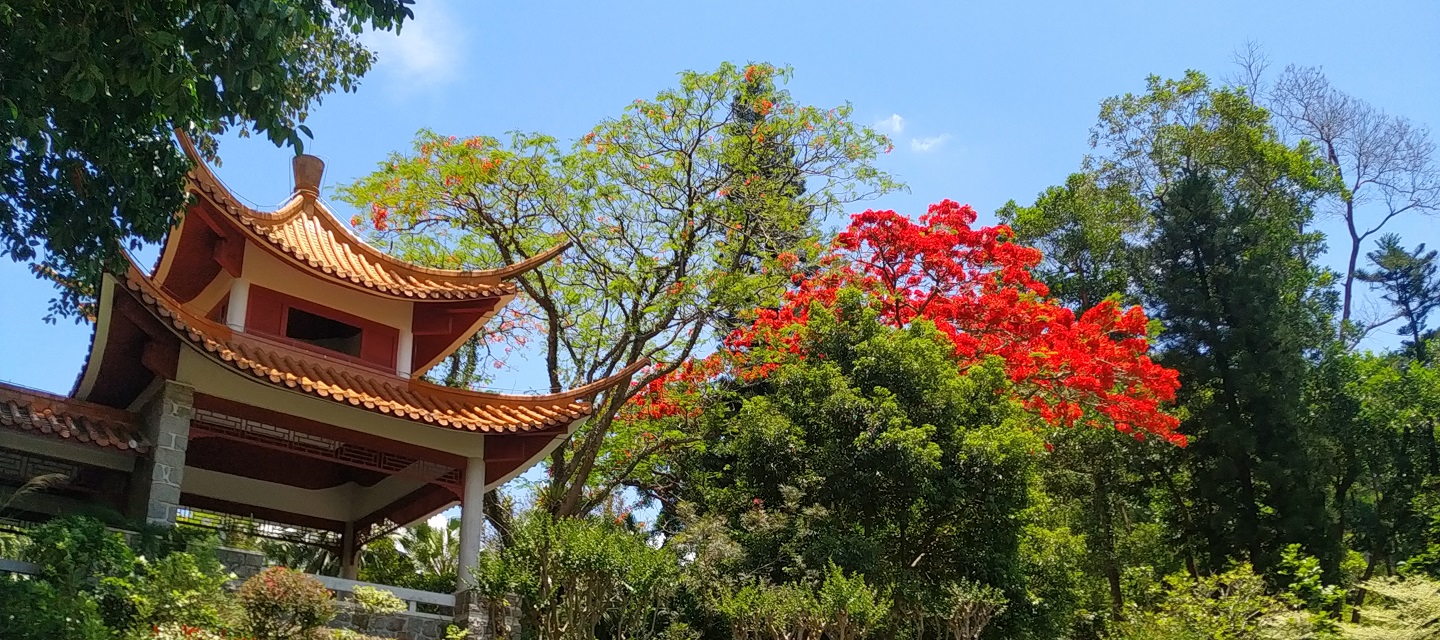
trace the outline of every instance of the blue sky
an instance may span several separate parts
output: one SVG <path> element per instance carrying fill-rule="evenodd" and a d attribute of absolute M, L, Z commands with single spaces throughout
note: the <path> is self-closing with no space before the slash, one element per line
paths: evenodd
<path fill-rule="evenodd" d="M 1175 77 L 1191 68 L 1224 77 L 1233 51 L 1251 39 L 1264 45 L 1277 68 L 1289 62 L 1323 66 L 1334 84 L 1391 112 L 1440 127 L 1440 7 L 1431 0 L 1403 2 L 905 2 L 863 3 L 786 1 L 706 3 L 664 2 L 505 3 L 418 0 L 416 20 L 398 37 L 383 33 L 366 36 L 382 57 L 356 94 L 329 96 L 307 122 L 317 136 L 309 150 L 327 160 L 326 188 L 356 179 L 427 127 L 452 136 L 536 130 L 570 141 L 632 102 L 670 85 L 681 69 L 711 70 L 722 61 L 766 61 L 796 68 L 790 88 L 799 101 L 828 107 L 851 101 L 858 121 L 888 126 L 897 150 L 882 162 L 912 189 L 870 204 L 914 214 L 943 197 L 971 203 L 985 215 L 1012 198 L 1025 202 L 1078 167 L 1100 99 L 1143 88 L 1147 73 Z M 40 322 L 53 291 L 19 264 L 0 261 L 0 380 L 67 393 L 86 355 L 89 326 Z M 277 204 L 290 192 L 289 154 L 261 140 L 229 138 L 222 144 L 220 176 L 239 194 L 262 208 Z M 1433 220 L 1413 218 L 1392 228 L 1405 234 L 1407 244 L 1437 240 Z M 525 389 L 540 377 L 524 362 L 500 387 Z"/>

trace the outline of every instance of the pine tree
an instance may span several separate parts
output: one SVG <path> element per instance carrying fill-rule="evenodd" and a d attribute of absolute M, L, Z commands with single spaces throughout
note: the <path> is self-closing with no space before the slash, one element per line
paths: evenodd
<path fill-rule="evenodd" d="M 1302 256 L 1313 255 L 1312 239 L 1297 232 L 1308 212 L 1296 202 L 1284 207 L 1271 200 L 1263 209 L 1228 203 L 1213 178 L 1188 172 L 1166 192 L 1155 212 L 1155 227 L 1144 288 L 1147 301 L 1166 328 L 1161 337 L 1162 363 L 1179 370 L 1183 384 L 1180 399 L 1189 414 L 1182 426 L 1192 443 L 1187 456 L 1197 514 L 1194 533 L 1208 546 L 1208 565 L 1219 568 L 1234 555 L 1243 555 L 1261 571 L 1270 566 L 1286 543 L 1303 543 L 1313 554 L 1334 563 L 1337 545 L 1326 523 L 1325 496 L 1306 446 L 1314 439 L 1304 432 L 1302 390 L 1308 367 L 1306 349 L 1327 327 L 1321 273 Z"/>
<path fill-rule="evenodd" d="M 1416 361 L 1427 362 L 1424 335 L 1429 314 L 1440 306 L 1440 281 L 1436 277 L 1437 250 L 1426 251 L 1423 243 L 1410 252 L 1403 247 L 1397 234 L 1386 234 L 1377 242 L 1378 248 L 1366 255 L 1375 266 L 1375 270 L 1363 270 L 1357 273 L 1357 278 L 1380 288 L 1384 291 L 1382 298 L 1395 307 L 1397 316 L 1406 323 L 1397 329 L 1397 333 L 1410 339 L 1406 348 L 1411 350 Z"/>

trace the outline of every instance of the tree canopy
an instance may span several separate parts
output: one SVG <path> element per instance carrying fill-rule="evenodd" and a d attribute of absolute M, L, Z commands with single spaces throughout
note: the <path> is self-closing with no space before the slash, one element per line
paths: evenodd
<path fill-rule="evenodd" d="M 161 239 L 185 204 L 184 176 L 191 166 L 173 140 L 177 128 L 194 137 L 211 160 L 215 159 L 215 135 L 237 128 L 301 150 L 307 130 L 303 122 L 322 96 L 336 90 L 352 91 L 375 59 L 357 40 L 364 28 L 399 29 L 414 0 L 314 0 L 88 3 L 42 0 L 16 3 L 0 2 L 0 136 L 10 143 L 0 162 L 0 256 L 30 262 L 36 273 L 61 284 L 61 295 L 52 305 L 52 314 L 71 315 L 92 298 L 101 272 L 120 268 L 120 250 Z"/>

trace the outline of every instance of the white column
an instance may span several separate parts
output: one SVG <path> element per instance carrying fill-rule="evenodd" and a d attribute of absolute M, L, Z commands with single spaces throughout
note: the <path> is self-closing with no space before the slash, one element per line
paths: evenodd
<path fill-rule="evenodd" d="M 247 279 L 241 278 L 235 278 L 232 282 L 227 307 L 226 323 L 233 331 L 244 331 L 248 302 L 249 283 Z"/>
<path fill-rule="evenodd" d="M 409 378 L 412 372 L 413 360 L 413 332 L 408 328 L 402 328 L 399 332 L 396 372 L 399 377 L 404 378 Z"/>
<path fill-rule="evenodd" d="M 482 456 L 468 458 L 464 478 L 464 487 L 461 511 L 461 522 L 459 546 L 459 577 L 457 591 L 464 591 L 470 588 L 472 573 L 477 564 L 478 556 L 481 549 L 485 523 L 484 504 L 486 470 L 482 447 Z"/>

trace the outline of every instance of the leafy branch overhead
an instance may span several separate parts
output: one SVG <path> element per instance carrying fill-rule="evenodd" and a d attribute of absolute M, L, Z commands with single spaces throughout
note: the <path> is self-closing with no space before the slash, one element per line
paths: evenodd
<path fill-rule="evenodd" d="M 35 272 L 60 284 L 61 296 L 52 303 L 52 315 L 75 315 L 92 296 L 101 273 L 121 267 L 121 251 L 161 239 L 185 204 L 184 175 L 191 167 L 172 139 L 175 128 L 186 130 L 213 161 L 216 135 L 233 129 L 263 135 L 275 143 L 302 149 L 309 109 L 334 90 L 352 91 L 375 58 L 357 39 L 364 28 L 397 29 L 411 14 L 412 0 L 311 0 L 85 3 L 44 0 L 16 5 L 0 4 L 0 138 L 10 141 L 9 152 L 0 156 L 0 256 L 30 262 Z"/>

